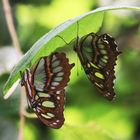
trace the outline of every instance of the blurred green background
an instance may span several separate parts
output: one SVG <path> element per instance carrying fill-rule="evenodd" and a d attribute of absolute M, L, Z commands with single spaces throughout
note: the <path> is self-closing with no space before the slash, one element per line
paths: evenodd
<path fill-rule="evenodd" d="M 140 80 L 140 13 L 132 11 L 124 11 L 121 10 L 117 11 L 111 11 L 106 13 L 103 25 L 99 33 L 108 33 L 115 37 L 119 48 L 122 52 L 118 59 L 116 68 L 116 73 L 115 92 L 117 96 L 115 101 L 109 102 L 100 95 L 92 85 L 80 67 L 80 63 L 79 61 L 76 67 L 72 70 L 71 79 L 66 90 L 65 122 L 62 128 L 57 130 L 52 129 L 45 126 L 37 119 L 26 118 L 24 130 L 24 140 L 140 140 L 140 84 L 139 86 Z M 59 24 L 71 18 L 99 7 L 101 6 L 122 4 L 121 1 L 115 1 L 107 0 L 106 2 L 102 0 L 38 0 L 10 0 L 14 17 L 15 25 L 23 53 L 24 53 L 44 34 Z M 20 87 L 18 87 L 13 95 L 7 100 L 3 100 L 2 90 L 11 70 L 11 67 L 16 63 L 17 59 L 15 52 L 11 45 L 11 39 L 6 24 L 1 1 L 0 2 L 0 140 L 16 140 L 18 133 L 19 116 L 20 94 Z M 72 46 L 66 46 L 68 47 L 61 48 L 60 51 L 66 51 L 71 61 L 77 61 L 77 55 L 69 49 Z M 140 0 L 134 0 L 136 1 L 126 3 L 129 5 L 140 5 Z M 77 66 L 78 68 L 79 76 L 77 76 Z M 27 104 L 25 99 L 25 108 L 27 108 Z"/>

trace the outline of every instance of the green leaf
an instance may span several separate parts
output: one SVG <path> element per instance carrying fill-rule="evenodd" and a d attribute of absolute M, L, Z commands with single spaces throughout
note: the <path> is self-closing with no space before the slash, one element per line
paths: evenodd
<path fill-rule="evenodd" d="M 21 78 L 20 75 L 20 71 L 22 71 L 22 72 L 27 68 L 31 66 L 39 57 L 48 55 L 52 52 L 56 50 L 57 48 L 61 47 L 66 44 L 65 43 L 61 38 L 55 36 L 57 36 L 58 35 L 68 42 L 69 42 L 75 38 L 77 37 L 77 24 L 79 27 L 78 35 L 81 36 L 85 35 L 91 32 L 98 32 L 102 24 L 104 16 L 104 12 L 111 10 L 140 10 L 140 7 L 124 6 L 112 6 L 108 7 L 102 7 L 92 11 L 86 13 L 72 19 L 65 22 L 53 29 L 38 40 L 31 48 L 23 57 L 19 62 L 14 68 L 10 75 L 9 79 L 7 81 L 3 91 L 5 95 L 8 91 L 17 80 Z M 78 20 L 78 25 L 77 23 Z"/>

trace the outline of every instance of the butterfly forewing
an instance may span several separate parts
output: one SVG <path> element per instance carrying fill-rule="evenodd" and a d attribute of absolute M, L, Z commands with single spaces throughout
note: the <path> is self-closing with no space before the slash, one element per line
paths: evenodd
<path fill-rule="evenodd" d="M 115 94 L 113 88 L 114 84 L 113 82 L 115 78 L 114 72 L 115 74 L 114 67 L 116 63 L 117 57 L 120 52 L 119 52 L 116 44 L 114 39 L 110 36 L 108 34 L 104 34 L 100 36 L 96 35 L 98 34 L 91 33 L 79 39 L 76 44 L 75 49 L 78 55 L 82 65 L 87 75 L 90 80 L 95 86 L 103 96 L 105 96 L 108 100 L 112 100 Z"/>
<path fill-rule="evenodd" d="M 69 64 L 69 62 L 64 53 L 61 53 L 61 55 L 58 53 L 54 53 L 52 56 L 50 62 L 51 60 L 50 67 L 52 75 L 52 78 L 48 87 L 49 90 L 54 91 L 61 89 L 66 86 L 69 80 L 70 80 L 69 78 L 70 74 L 70 70 L 73 68 L 74 64 Z"/>
<path fill-rule="evenodd" d="M 47 57 L 41 57 L 36 63 L 33 67 L 32 70 L 32 76 L 33 74 L 32 79 L 32 84 L 35 86 L 36 90 L 40 91 L 44 91 L 45 87 L 50 84 L 50 81 L 52 76 L 51 71 L 49 67 L 50 65 L 49 56 L 45 56 Z"/>
<path fill-rule="evenodd" d="M 32 81 L 35 86 L 37 90 L 42 91 L 46 90 L 47 91 L 56 91 L 60 90 L 66 86 L 69 80 L 70 72 L 70 71 L 74 65 L 75 64 L 69 64 L 68 60 L 65 55 L 64 53 L 53 53 L 52 55 L 44 57 L 41 58 L 36 65 L 36 66 L 33 70 L 34 78 L 33 76 L 33 81 Z"/>

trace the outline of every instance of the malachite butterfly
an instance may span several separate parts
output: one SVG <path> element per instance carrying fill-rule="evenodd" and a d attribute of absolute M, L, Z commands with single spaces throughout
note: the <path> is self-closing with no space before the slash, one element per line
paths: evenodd
<path fill-rule="evenodd" d="M 64 89 L 69 81 L 69 78 L 71 70 L 74 65 L 75 64 L 69 64 L 69 61 L 64 53 L 52 53 L 51 55 L 43 57 L 41 57 L 31 69 L 26 69 L 26 70 L 22 75 L 21 85 L 25 87 L 26 91 L 27 98 L 29 106 L 30 106 L 41 121 L 46 125 L 53 128 L 60 128 L 63 124 L 65 119 L 63 114 L 65 102 L 65 89 Z"/>
<path fill-rule="evenodd" d="M 92 83 L 103 96 L 109 100 L 112 100 L 115 96 L 114 90 L 114 86 L 115 74 L 114 67 L 116 64 L 117 57 L 120 53 L 118 50 L 118 48 L 114 38 L 107 34 L 103 34 L 99 36 L 97 34 L 93 33 L 90 33 L 80 38 L 78 37 L 77 37 L 74 49 L 77 53 L 81 63 L 87 76 Z"/>

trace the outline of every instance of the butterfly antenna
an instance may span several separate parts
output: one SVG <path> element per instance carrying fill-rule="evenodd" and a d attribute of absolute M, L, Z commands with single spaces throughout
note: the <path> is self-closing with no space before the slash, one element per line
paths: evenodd
<path fill-rule="evenodd" d="M 66 45 L 68 45 L 72 42 L 69 43 L 62 37 L 59 35 L 54 36 L 57 37 L 58 37 L 64 41 Z"/>
<path fill-rule="evenodd" d="M 77 20 L 77 44 L 78 46 L 79 34 L 79 22 Z M 78 56 L 77 57 L 77 77 L 79 74 L 79 68 L 78 70 L 79 65 Z"/>
<path fill-rule="evenodd" d="M 76 59 L 77 59 L 77 63 L 76 61 L 77 65 L 77 76 L 79 76 L 79 72 L 78 63 L 79 65 L 78 60 L 78 55 Z"/>
<path fill-rule="evenodd" d="M 77 20 L 77 37 L 78 39 L 79 31 L 79 24 Z"/>
<path fill-rule="evenodd" d="M 75 48 L 75 50 L 78 44 L 79 35 L 78 37 L 79 34 L 79 24 L 77 20 L 76 24 L 77 22 L 77 30 L 76 37 Z M 79 76 L 79 70 L 78 65 L 79 67 L 78 55 L 76 59 L 77 59 L 77 76 Z"/>

